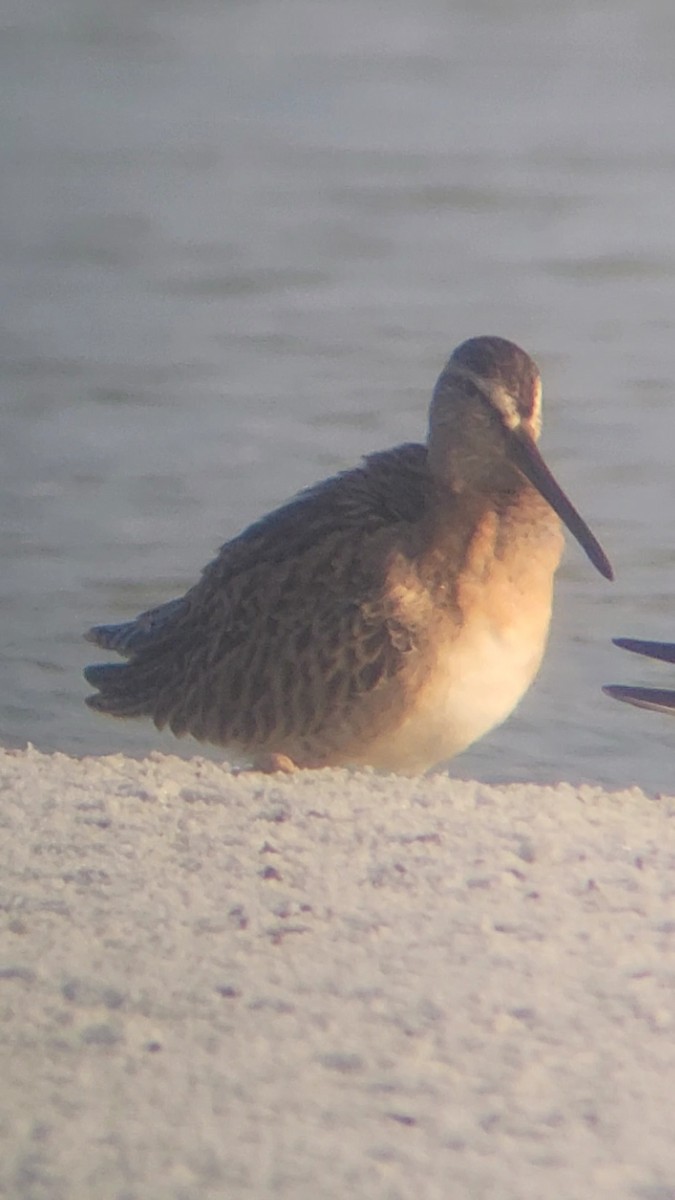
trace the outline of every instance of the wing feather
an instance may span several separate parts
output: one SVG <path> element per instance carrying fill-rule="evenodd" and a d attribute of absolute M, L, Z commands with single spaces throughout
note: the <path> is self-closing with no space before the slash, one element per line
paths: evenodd
<path fill-rule="evenodd" d="M 388 559 L 406 538 L 406 531 L 422 519 L 427 501 L 426 449 L 408 444 L 367 458 L 362 466 L 312 487 L 223 546 L 190 592 L 118 626 L 95 626 L 86 637 L 98 645 L 127 657 L 127 663 L 96 665 L 86 669 L 85 676 L 98 691 L 86 701 L 96 710 L 118 716 L 151 716 L 159 727 L 168 724 L 176 735 L 189 733 L 201 740 L 256 748 L 281 741 L 307 745 L 330 724 L 338 726 L 345 713 L 358 720 L 353 699 L 371 695 L 399 670 L 417 635 L 389 605 L 385 587 Z"/>

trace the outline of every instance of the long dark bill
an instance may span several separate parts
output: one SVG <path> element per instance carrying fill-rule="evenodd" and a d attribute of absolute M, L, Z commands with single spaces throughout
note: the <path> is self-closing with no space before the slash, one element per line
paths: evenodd
<path fill-rule="evenodd" d="M 602 688 L 604 693 L 614 698 L 633 705 L 637 707 L 659 712 L 675 714 L 675 691 L 618 685 L 607 685 Z"/>
<path fill-rule="evenodd" d="M 614 579 L 614 573 L 611 565 L 601 546 L 584 521 L 560 487 L 544 461 L 533 439 L 523 432 L 513 431 L 511 445 L 514 463 L 526 478 L 550 505 L 579 543 L 596 569 L 606 578 L 610 580 Z"/>
<path fill-rule="evenodd" d="M 665 643 L 625 638 L 613 638 L 615 645 L 638 654 L 670 663 L 675 663 L 675 643 Z"/>

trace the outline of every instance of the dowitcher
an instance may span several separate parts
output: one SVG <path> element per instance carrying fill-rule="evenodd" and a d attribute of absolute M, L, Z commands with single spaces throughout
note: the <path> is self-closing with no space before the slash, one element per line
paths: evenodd
<path fill-rule="evenodd" d="M 623 685 L 607 685 L 602 689 L 605 693 L 617 699 L 638 707 L 668 713 L 675 714 L 675 690 Z M 635 653 L 670 663 L 675 663 L 675 643 L 667 643 L 624 638 L 613 639 L 615 645 Z"/>
<path fill-rule="evenodd" d="M 536 446 L 541 424 L 541 382 L 537 365 L 521 348 L 499 337 L 475 337 L 456 348 L 432 393 L 427 444 L 407 444 L 369 456 L 359 466 L 309 488 L 226 544 L 186 595 L 148 611 L 129 623 L 94 627 L 86 636 L 97 645 L 126 657 L 126 663 L 89 666 L 85 677 L 99 692 L 87 699 L 93 709 L 117 716 L 150 716 L 158 727 L 219 745 L 267 770 L 352 764 L 416 774 L 451 758 L 508 716 L 532 681 L 542 660 L 550 618 L 553 578 L 563 550 L 561 519 L 605 578 L 613 571 L 600 545 L 551 475 Z"/>

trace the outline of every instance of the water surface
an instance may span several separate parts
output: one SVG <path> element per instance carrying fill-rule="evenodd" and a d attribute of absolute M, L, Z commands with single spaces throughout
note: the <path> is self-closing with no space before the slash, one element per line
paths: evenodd
<path fill-rule="evenodd" d="M 365 451 L 424 436 L 429 392 L 448 352 L 466 336 L 491 332 L 518 340 L 540 361 L 545 385 L 544 454 L 614 561 L 618 580 L 611 586 L 597 575 L 573 543 L 561 571 L 550 647 L 540 679 L 509 722 L 452 765 L 454 773 L 494 780 L 580 780 L 672 790 L 673 722 L 617 705 L 599 693 L 602 682 L 664 678 L 661 671 L 611 648 L 612 634 L 675 637 L 674 461 L 675 453 L 675 134 L 674 11 L 665 0 L 612 4 L 373 2 L 138 3 L 111 7 L 100 0 L 36 0 L 10 6 L 0 36 L 2 269 L 0 495 L 2 514 L 0 740 L 81 754 L 195 748 L 143 726 L 107 722 L 84 709 L 81 670 L 92 654 L 79 635 L 91 622 L 125 617 L 184 590 L 221 542 L 302 486 L 357 461 Z"/>

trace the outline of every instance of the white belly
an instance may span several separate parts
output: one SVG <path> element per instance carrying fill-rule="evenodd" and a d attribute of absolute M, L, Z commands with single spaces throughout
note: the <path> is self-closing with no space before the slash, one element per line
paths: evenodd
<path fill-rule="evenodd" d="M 370 745 L 366 760 L 378 769 L 412 773 L 424 771 L 453 757 L 500 723 L 511 713 L 533 680 L 539 668 L 545 647 L 550 609 L 535 629 L 524 621 L 499 631 L 486 620 L 474 620 L 465 625 L 456 639 L 439 659 L 418 694 L 413 706 L 396 731 Z"/>

